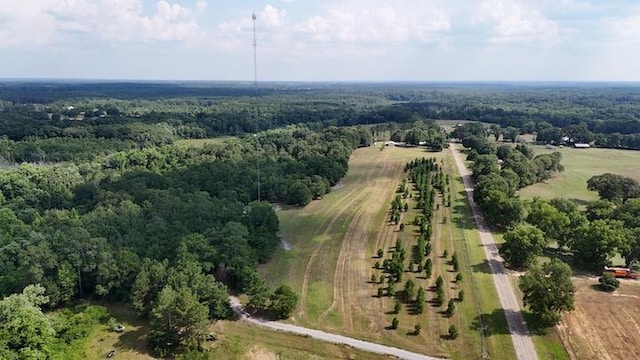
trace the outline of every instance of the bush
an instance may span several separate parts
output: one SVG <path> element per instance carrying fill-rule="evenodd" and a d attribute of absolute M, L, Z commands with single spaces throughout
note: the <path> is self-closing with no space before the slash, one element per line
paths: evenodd
<path fill-rule="evenodd" d="M 456 326 L 452 324 L 449 328 L 448 334 L 450 339 L 456 339 L 459 333 L 457 328 Z"/>
<path fill-rule="evenodd" d="M 399 321 L 395 316 L 392 320 L 391 324 L 391 328 L 393 329 L 397 329 L 399 324 Z"/>
<path fill-rule="evenodd" d="M 399 314 L 401 310 L 402 304 L 401 306 L 401 302 L 397 299 L 395 301 L 393 312 L 393 314 Z"/>
<path fill-rule="evenodd" d="M 455 281 L 458 283 L 462 281 L 463 280 L 463 276 L 462 273 L 458 273 L 456 276 Z"/>
<path fill-rule="evenodd" d="M 418 322 L 416 325 L 415 323 L 414 330 L 414 335 L 419 335 L 421 331 L 421 326 Z"/>
<path fill-rule="evenodd" d="M 618 288 L 620 284 L 619 280 L 614 277 L 613 275 L 607 273 L 602 275 L 603 276 L 599 278 L 600 287 L 603 291 L 612 292 L 616 290 Z"/>
<path fill-rule="evenodd" d="M 455 303 L 453 299 L 450 299 L 448 303 L 447 309 L 445 310 L 445 314 L 447 317 L 451 317 L 454 313 L 455 311 Z"/>

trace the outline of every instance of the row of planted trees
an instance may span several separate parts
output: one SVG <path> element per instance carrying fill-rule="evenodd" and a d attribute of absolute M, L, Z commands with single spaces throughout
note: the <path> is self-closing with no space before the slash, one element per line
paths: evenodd
<path fill-rule="evenodd" d="M 415 200 L 415 207 L 421 214 L 416 215 L 411 224 L 417 228 L 416 244 L 411 247 L 411 257 L 407 256 L 407 251 L 402 239 L 398 238 L 389 258 L 383 259 L 385 253 L 382 248 L 378 249 L 374 269 L 383 271 L 379 276 L 375 271 L 371 277 L 371 283 L 380 285 L 376 294 L 380 298 L 387 296 L 394 297 L 392 314 L 399 315 L 404 303 L 411 315 L 418 315 L 424 313 L 427 297 L 426 288 L 416 281 L 421 278 L 427 280 L 432 278 L 434 267 L 432 237 L 434 216 L 440 205 L 437 201 L 438 193 L 441 193 L 443 206 L 450 206 L 451 197 L 448 192 L 449 178 L 434 158 L 421 158 L 409 162 L 405 167 L 409 181 L 403 179 L 391 204 L 389 222 L 399 226 L 399 232 L 405 232 L 405 224 L 402 220 L 402 214 L 409 211 L 409 199 Z M 447 302 L 447 307 L 442 313 L 446 318 L 454 315 L 456 302 L 464 300 L 464 293 L 461 289 L 457 297 L 446 302 L 445 289 L 447 284 L 441 275 L 435 280 L 435 286 L 428 288 L 435 292 L 435 297 L 428 301 L 435 307 L 440 307 Z M 449 263 L 455 273 L 459 271 L 458 255 L 454 252 Z M 452 324 L 447 335 L 453 339 L 457 337 L 458 329 Z M 399 324 L 398 316 L 393 316 L 390 328 L 397 329 Z M 413 335 L 418 335 L 423 327 L 418 321 L 414 327 Z M 403 276 L 408 273 L 409 275 L 401 289 L 396 290 L 396 286 L 402 282 Z M 462 281 L 462 274 L 458 273 L 455 279 L 456 283 Z M 449 255 L 446 249 L 441 257 L 446 260 Z M 412 192 L 409 183 L 413 184 Z"/>

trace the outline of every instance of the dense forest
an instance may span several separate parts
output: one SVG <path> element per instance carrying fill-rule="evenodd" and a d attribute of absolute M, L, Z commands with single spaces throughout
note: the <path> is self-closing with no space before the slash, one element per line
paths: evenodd
<path fill-rule="evenodd" d="M 640 149 L 640 88 L 616 84 L 385 84 L 265 84 L 259 88 L 219 83 L 106 83 L 71 82 L 66 83 L 2 83 L 0 91 L 0 160 L 6 163 L 36 162 L 82 161 L 118 151 L 169 144 L 179 138 L 202 138 L 225 135 L 240 136 L 294 124 L 303 124 L 317 131 L 328 126 L 340 126 L 390 123 L 405 124 L 426 119 L 447 119 L 480 121 L 494 124 L 492 131 L 495 135 L 514 139 L 521 133 L 535 133 L 537 141 L 554 144 L 584 142 L 603 147 Z"/>

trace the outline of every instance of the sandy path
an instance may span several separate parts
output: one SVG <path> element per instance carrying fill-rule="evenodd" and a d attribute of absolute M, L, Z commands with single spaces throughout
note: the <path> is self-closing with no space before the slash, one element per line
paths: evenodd
<path fill-rule="evenodd" d="M 503 309 L 505 314 L 517 357 L 520 360 L 528 360 L 539 359 L 531 337 L 521 311 L 517 297 L 511 283 L 509 276 L 506 272 L 493 237 L 485 222 L 480 209 L 473 199 L 473 184 L 470 173 L 466 167 L 455 144 L 451 143 L 450 147 L 465 186 L 465 190 L 471 207 L 478 232 L 485 251 L 486 257 L 493 275 L 494 283 Z"/>

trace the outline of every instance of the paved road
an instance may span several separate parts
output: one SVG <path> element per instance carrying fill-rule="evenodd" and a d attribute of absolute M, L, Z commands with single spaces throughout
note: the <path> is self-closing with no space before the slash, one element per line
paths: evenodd
<path fill-rule="evenodd" d="M 513 289 L 509 276 L 506 272 L 493 237 L 489 230 L 478 206 L 473 199 L 473 182 L 470 173 L 466 167 L 458 150 L 455 144 L 451 143 L 450 147 L 455 159 L 460 174 L 463 180 L 465 186 L 465 190 L 469 201 L 480 237 L 481 241 L 484 246 L 485 254 L 493 275 L 494 283 L 498 293 L 501 305 L 504 310 L 518 360 L 533 360 L 538 359 L 531 337 L 521 311 L 518 300 Z"/>
<path fill-rule="evenodd" d="M 250 317 L 243 309 L 237 297 L 230 297 L 230 303 L 232 308 L 242 321 L 276 330 L 283 331 L 308 336 L 315 339 L 337 344 L 344 344 L 359 349 L 375 353 L 386 355 L 391 355 L 401 359 L 414 360 L 444 360 L 441 358 L 437 358 L 415 353 L 401 349 L 382 345 L 322 331 L 302 327 L 294 325 Z"/>

